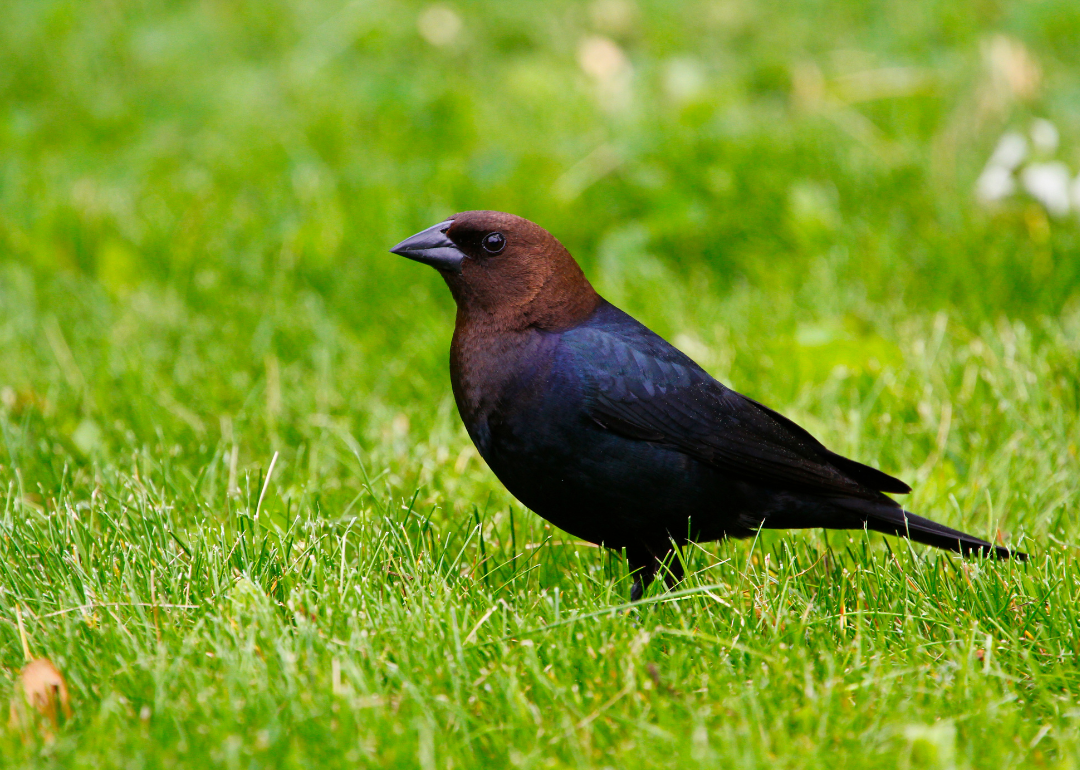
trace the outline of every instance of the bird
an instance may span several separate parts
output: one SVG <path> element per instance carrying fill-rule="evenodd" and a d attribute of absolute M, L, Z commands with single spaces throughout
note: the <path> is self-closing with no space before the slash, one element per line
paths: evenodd
<path fill-rule="evenodd" d="M 678 550 L 689 544 L 752 536 L 760 529 L 867 529 L 967 555 L 1026 559 L 1025 555 L 908 512 L 889 495 L 911 492 L 906 482 L 831 451 L 792 420 L 719 382 L 683 352 L 598 294 L 568 250 L 548 231 L 525 218 L 502 212 L 478 210 L 458 213 L 398 243 L 389 251 L 437 269 L 456 303 L 456 320 L 450 350 L 450 380 L 461 420 L 480 455 L 511 494 L 532 511 L 573 536 L 625 554 L 632 579 L 630 601 L 638 602 L 661 570 L 670 586 L 684 577 Z"/>

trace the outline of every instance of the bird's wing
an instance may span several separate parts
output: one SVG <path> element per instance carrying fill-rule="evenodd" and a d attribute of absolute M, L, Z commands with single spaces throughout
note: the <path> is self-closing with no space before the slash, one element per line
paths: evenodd
<path fill-rule="evenodd" d="M 833 453 L 793 421 L 717 382 L 683 353 L 620 311 L 614 323 L 578 327 L 563 338 L 578 374 L 588 385 L 589 416 L 604 428 L 627 437 L 668 446 L 741 479 L 826 494 L 839 494 L 878 499 L 881 492 L 905 493 L 911 490 L 905 483 L 882 472 Z"/>

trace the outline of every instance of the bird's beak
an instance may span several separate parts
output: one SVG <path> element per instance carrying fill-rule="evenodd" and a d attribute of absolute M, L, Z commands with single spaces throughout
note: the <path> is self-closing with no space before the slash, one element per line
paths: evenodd
<path fill-rule="evenodd" d="M 445 235 L 454 220 L 447 220 L 426 229 L 404 240 L 390 249 L 391 253 L 406 257 L 431 266 L 442 271 L 461 273 L 463 260 L 466 255 Z"/>

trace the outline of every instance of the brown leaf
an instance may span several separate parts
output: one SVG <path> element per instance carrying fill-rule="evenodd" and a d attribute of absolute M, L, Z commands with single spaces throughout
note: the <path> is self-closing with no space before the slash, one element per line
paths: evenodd
<path fill-rule="evenodd" d="M 60 672 L 48 659 L 40 658 L 29 662 L 21 672 L 10 706 L 10 722 L 13 727 L 23 727 L 33 723 L 28 709 L 33 708 L 55 727 L 59 724 L 59 714 L 62 713 L 65 719 L 71 719 L 72 713 L 66 682 Z M 52 737 L 46 725 L 43 734 L 47 739 Z"/>

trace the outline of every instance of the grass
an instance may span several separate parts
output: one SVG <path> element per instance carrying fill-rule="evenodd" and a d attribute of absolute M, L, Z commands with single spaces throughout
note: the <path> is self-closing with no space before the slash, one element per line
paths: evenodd
<path fill-rule="evenodd" d="M 974 180 L 1001 133 L 1046 116 L 1061 130 L 1060 159 L 1080 170 L 1080 14 L 1071 2 L 787 3 L 453 3 L 452 16 L 418 4 L 315 2 L 86 3 L 16 0 L 0 9 L 0 571 L 0 700 L 9 697 L 24 661 L 17 608 L 32 655 L 50 657 L 67 679 L 75 713 L 53 734 L 0 725 L 0 766 L 223 767 L 1076 767 L 1080 758 L 1080 579 L 1077 523 L 1080 401 L 1080 226 L 1021 198 L 988 212 L 973 197 Z M 780 532 L 688 551 L 688 580 L 673 594 L 656 585 L 639 607 L 627 609 L 628 580 L 622 560 L 552 529 L 509 497 L 471 448 L 453 407 L 445 365 L 453 305 L 435 273 L 385 253 L 385 247 L 457 210 L 483 207 L 514 211 L 548 226 L 579 258 L 601 292 L 678 344 L 724 381 L 794 417 L 833 447 L 912 482 L 911 510 L 1032 552 L 1029 563 L 981 563 L 865 533 Z"/>

